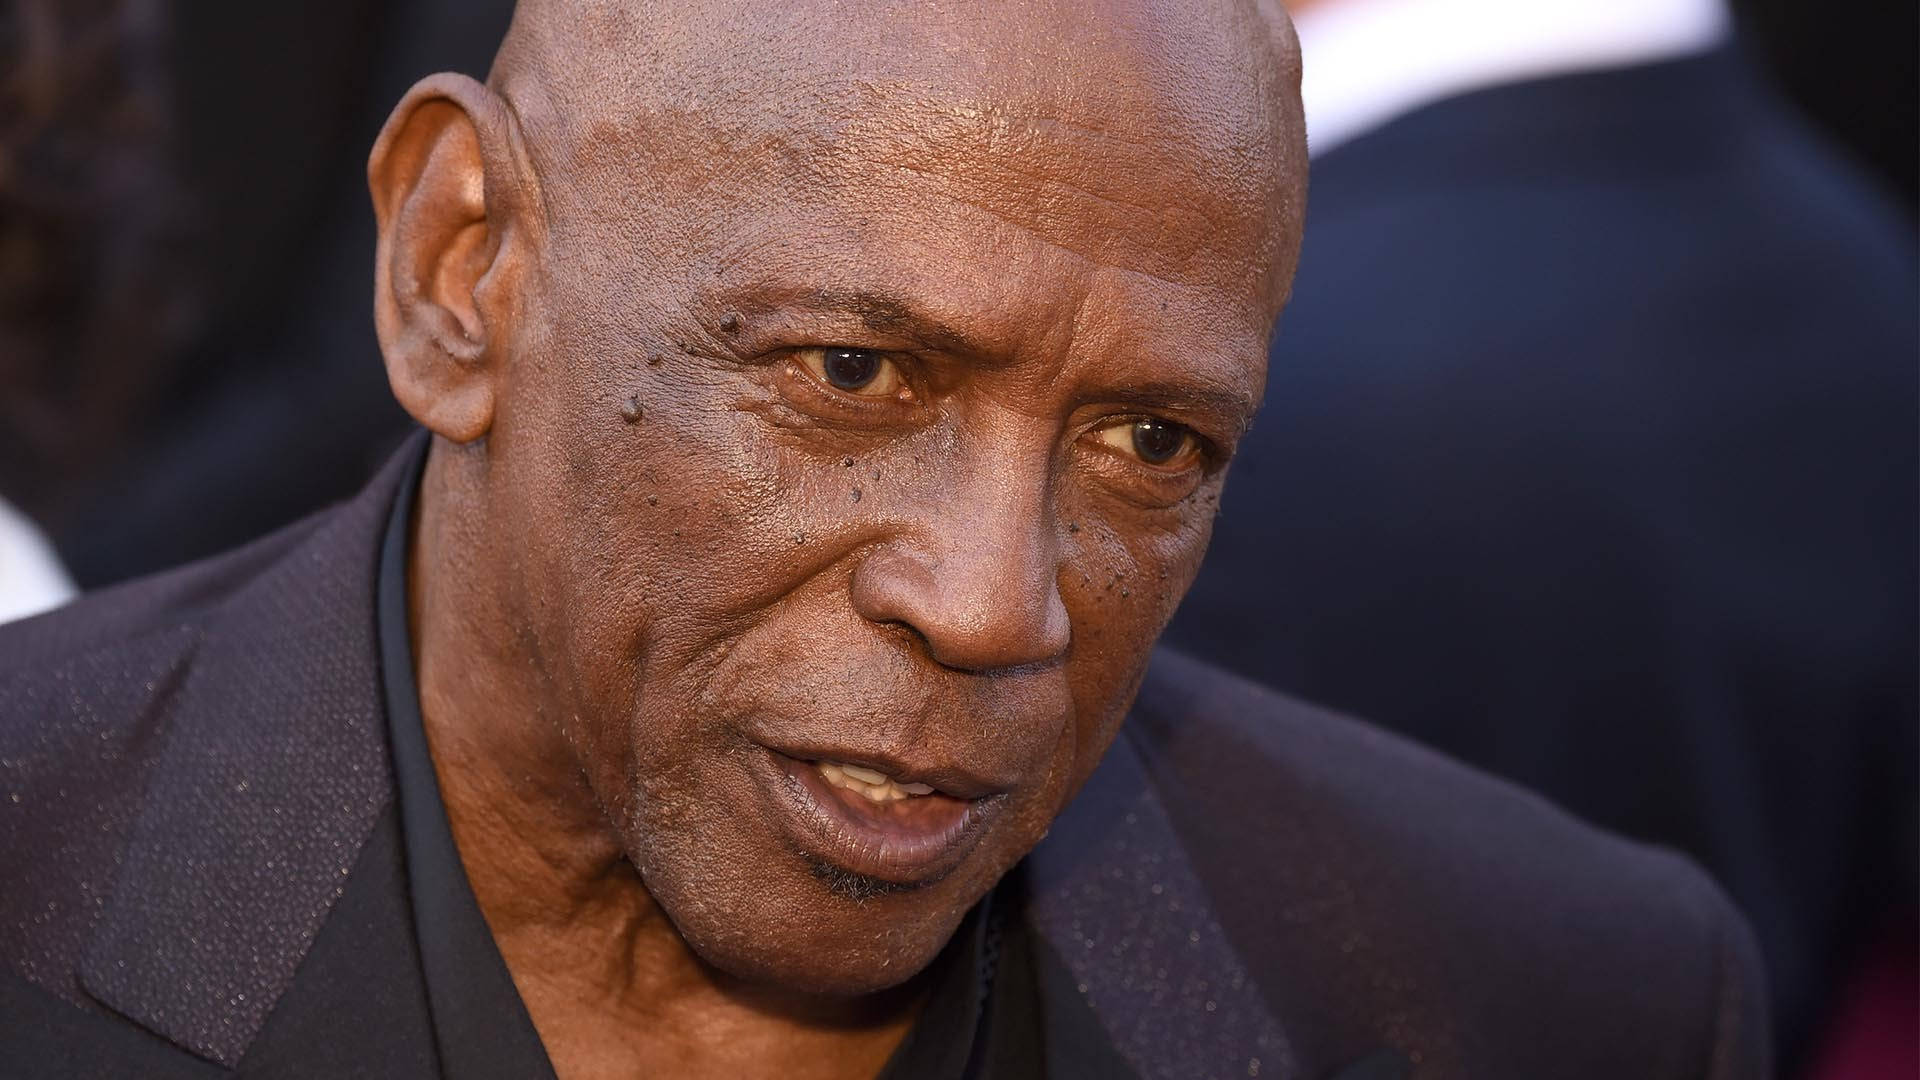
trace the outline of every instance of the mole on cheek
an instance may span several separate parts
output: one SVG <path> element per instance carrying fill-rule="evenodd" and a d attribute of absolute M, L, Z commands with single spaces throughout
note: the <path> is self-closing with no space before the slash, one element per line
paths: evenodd
<path fill-rule="evenodd" d="M 735 333 L 741 328 L 741 318 L 737 313 L 729 312 L 721 317 L 718 326 L 721 331 L 730 334 Z"/>
<path fill-rule="evenodd" d="M 644 410 L 637 395 L 630 396 L 621 406 L 620 411 L 623 420 L 630 425 L 638 422 L 644 417 Z"/>

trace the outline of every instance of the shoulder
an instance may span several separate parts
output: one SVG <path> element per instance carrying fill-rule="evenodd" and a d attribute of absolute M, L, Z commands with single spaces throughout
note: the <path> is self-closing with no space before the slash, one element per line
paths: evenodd
<path fill-rule="evenodd" d="M 40 787 L 70 794 L 59 802 L 80 807 L 92 785 L 119 783 L 109 777 L 137 764 L 150 745 L 215 612 L 312 529 L 304 523 L 235 552 L 88 594 L 54 611 L 0 626 L 0 779 L 17 822 L 52 810 L 51 800 L 31 797 Z M 21 854 L 0 849 L 0 859 Z"/>
<path fill-rule="evenodd" d="M 211 611 L 306 538 L 325 517 L 314 516 L 231 552 L 86 594 L 48 613 L 0 625 L 0 683 L 48 678 L 55 671 L 93 654 L 124 655 L 148 650 L 148 639 L 195 626 Z M 0 725 L 17 722 L 18 712 L 7 698 L 0 698 Z"/>
<path fill-rule="evenodd" d="M 0 626 L 0 820 L 0 910 L 14 916 L 35 908 L 30 934 L 16 942 L 0 929 L 0 943 L 11 953 L 29 952 L 59 937 L 58 916 L 85 918 L 72 901 L 109 885 L 105 876 L 130 824 L 180 693 L 215 612 L 310 532 L 309 521 L 229 554 L 89 594 L 46 614 Z M 7 917 L 4 926 L 29 925 Z"/>
<path fill-rule="evenodd" d="M 169 715 L 169 708 L 207 631 L 210 616 L 298 540 L 310 526 L 304 524 L 233 553 L 82 596 L 52 612 L 0 626 L 0 798 L 7 799 L 13 837 L 28 838 L 82 826 L 69 815 L 100 815 L 104 807 L 130 799 Z M 41 845 L 0 845 L 0 874 L 21 880 L 23 860 L 50 853 Z"/>
<path fill-rule="evenodd" d="M 378 511 L 364 499 L 335 507 L 230 553 L 89 594 L 53 612 L 0 626 L 0 963 L 71 998 L 71 973 L 118 878 L 136 828 L 159 791 L 211 807 L 219 797 L 205 790 L 181 791 L 248 753 L 273 753 L 273 747 L 238 746 L 238 734 L 295 722 L 284 698 L 299 689 L 300 664 L 344 667 L 328 630 L 371 607 L 370 526 Z M 289 752 L 299 738 L 260 734 L 258 740 Z M 209 718 L 222 719 L 233 731 L 212 732 Z"/>
<path fill-rule="evenodd" d="M 1208 882 L 1228 931 L 1265 987 L 1281 998 L 1300 992 L 1290 1011 L 1326 1011 L 1329 991 L 1347 1012 L 1323 1017 L 1327 1029 L 1397 1023 L 1411 1050 L 1476 1065 L 1483 1075 L 1544 1075 L 1575 1061 L 1599 1075 L 1751 1076 L 1764 1069 L 1760 973 L 1748 930 L 1720 890 L 1693 865 L 1673 853 L 1632 843 L 1587 826 L 1536 796 L 1371 727 L 1297 702 L 1187 658 L 1162 652 L 1140 694 L 1129 735 L 1197 873 Z"/>

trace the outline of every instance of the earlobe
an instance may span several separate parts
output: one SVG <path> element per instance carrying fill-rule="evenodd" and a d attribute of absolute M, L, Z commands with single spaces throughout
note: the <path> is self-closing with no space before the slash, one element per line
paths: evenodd
<path fill-rule="evenodd" d="M 497 380 L 509 335 L 506 278 L 514 277 L 522 254 L 510 222 L 517 212 L 518 164 L 510 151 L 512 115 L 492 91 L 465 76 L 440 74 L 418 82 L 394 110 L 371 153 L 368 171 L 378 230 L 375 284 L 375 320 L 393 391 L 403 407 L 420 423 L 453 442 L 466 443 L 484 436 L 492 424 Z"/>

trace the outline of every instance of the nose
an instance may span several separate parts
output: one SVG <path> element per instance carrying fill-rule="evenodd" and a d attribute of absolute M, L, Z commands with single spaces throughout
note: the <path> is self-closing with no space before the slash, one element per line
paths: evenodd
<path fill-rule="evenodd" d="M 1058 586 L 1060 547 L 1041 493 L 975 499 L 955 490 L 923 522 L 868 552 L 854 572 L 851 595 L 856 612 L 873 623 L 902 625 L 919 636 L 936 662 L 951 669 L 984 673 L 1049 663 L 1065 655 L 1070 639 L 1070 621 Z"/>

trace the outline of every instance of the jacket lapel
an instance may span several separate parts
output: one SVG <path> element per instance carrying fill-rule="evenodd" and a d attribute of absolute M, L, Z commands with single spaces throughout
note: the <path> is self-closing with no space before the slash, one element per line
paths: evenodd
<path fill-rule="evenodd" d="M 1139 1075 L 1156 1077 L 1295 1076 L 1295 1062 L 1289 1041 L 1221 927 L 1203 885 L 1190 863 L 1130 739 L 1124 733 L 1028 862 L 1029 918 L 1077 980 L 1076 988 L 1119 1052 Z"/>
<path fill-rule="evenodd" d="M 414 462 L 424 440 L 414 439 L 362 495 L 308 524 L 305 536 L 208 612 L 202 642 L 177 693 L 174 716 L 105 909 L 80 970 L 81 985 L 99 1001 L 185 1049 L 230 1067 L 239 1061 L 303 959 L 392 791 L 376 658 L 373 606 L 377 542 L 402 469 Z"/>

